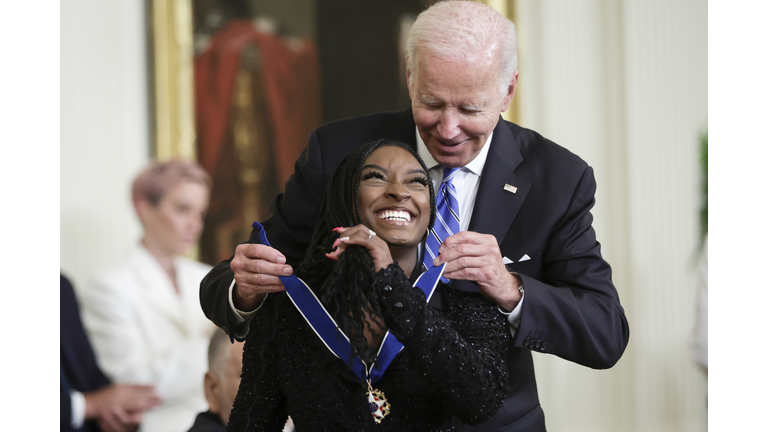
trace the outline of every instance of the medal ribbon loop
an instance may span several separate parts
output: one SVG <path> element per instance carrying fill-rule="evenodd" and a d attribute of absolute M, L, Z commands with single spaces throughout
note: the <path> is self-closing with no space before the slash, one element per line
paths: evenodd
<path fill-rule="evenodd" d="M 338 326 L 311 289 L 299 278 L 295 275 L 279 277 L 289 297 L 296 307 L 328 349 L 337 357 L 345 361 L 351 359 L 351 370 L 364 382 L 375 383 L 381 378 L 389 365 L 404 347 L 388 330 L 381 344 L 375 361 L 369 370 L 359 357 L 354 354 L 348 338 Z M 417 279 L 415 286 L 420 288 L 425 294 L 428 302 L 431 297 L 443 272 L 445 264 L 432 268 Z M 262 244 L 270 246 L 263 226 L 255 221 L 252 226 L 258 230 Z"/>

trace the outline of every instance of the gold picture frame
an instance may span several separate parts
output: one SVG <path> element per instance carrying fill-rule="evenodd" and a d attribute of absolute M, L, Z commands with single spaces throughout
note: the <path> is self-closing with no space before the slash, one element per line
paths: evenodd
<path fill-rule="evenodd" d="M 154 119 L 152 142 L 153 156 L 158 160 L 166 160 L 174 158 L 196 159 L 196 139 L 194 119 L 193 20 L 192 15 L 193 9 L 192 0 L 152 0 L 150 6 L 152 42 L 153 103 Z"/>

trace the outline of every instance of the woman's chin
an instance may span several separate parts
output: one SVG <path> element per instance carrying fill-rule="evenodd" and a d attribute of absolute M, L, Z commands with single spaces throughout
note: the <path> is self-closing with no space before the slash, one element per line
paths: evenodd
<path fill-rule="evenodd" d="M 390 247 L 396 247 L 400 248 L 415 247 L 420 243 L 420 239 L 405 238 L 400 238 L 396 237 L 394 238 L 384 239 Z"/>

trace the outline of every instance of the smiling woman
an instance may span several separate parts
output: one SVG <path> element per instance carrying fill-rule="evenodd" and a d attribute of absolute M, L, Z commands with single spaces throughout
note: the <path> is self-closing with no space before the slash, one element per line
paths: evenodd
<path fill-rule="evenodd" d="M 435 194 L 424 163 L 408 145 L 382 140 L 359 147 L 338 164 L 328 183 L 308 254 L 293 276 L 283 281 L 287 291 L 269 295 L 252 322 L 244 350 L 242 382 L 230 418 L 230 430 L 278 430 L 289 414 L 298 430 L 368 430 L 374 426 L 383 431 L 458 431 L 466 424 L 477 424 L 497 412 L 506 392 L 508 377 L 504 361 L 509 337 L 506 320 L 493 305 L 478 294 L 455 290 L 440 282 L 441 266 L 422 274 L 418 246 L 435 220 Z M 441 306 L 431 305 L 430 298 L 440 297 Z"/>
<path fill-rule="evenodd" d="M 358 221 L 373 230 L 391 246 L 415 246 L 412 242 L 418 243 L 423 238 L 420 234 L 427 232 L 430 213 L 430 183 L 426 171 L 407 149 L 395 146 L 383 146 L 371 153 L 363 167 L 361 181 L 358 192 L 360 212 Z"/>

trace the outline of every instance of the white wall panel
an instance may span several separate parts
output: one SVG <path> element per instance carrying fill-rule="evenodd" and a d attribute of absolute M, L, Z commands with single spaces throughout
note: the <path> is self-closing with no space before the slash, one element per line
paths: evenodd
<path fill-rule="evenodd" d="M 61 237 L 60 249 L 62 272 L 70 277 L 78 290 L 82 290 L 89 279 L 106 266 L 116 263 L 129 247 L 139 239 L 140 227 L 132 207 L 129 190 L 131 178 L 148 162 L 149 152 L 146 40 L 144 1 L 105 2 L 95 0 L 63 1 L 61 7 Z"/>
<path fill-rule="evenodd" d="M 692 265 L 697 243 L 697 212 L 699 201 L 698 134 L 706 125 L 706 40 L 706 3 L 702 0 L 646 1 L 587 0 L 576 2 L 557 0 L 520 0 L 517 12 L 521 43 L 521 122 L 579 155 L 594 167 L 598 186 L 593 222 L 605 256 L 614 268 L 614 279 L 630 323 L 630 345 L 618 365 L 609 371 L 593 371 L 551 356 L 535 356 L 541 400 L 550 430 L 585 431 L 690 431 L 706 429 L 704 379 L 688 356 L 688 340 L 693 323 L 695 276 Z"/>

